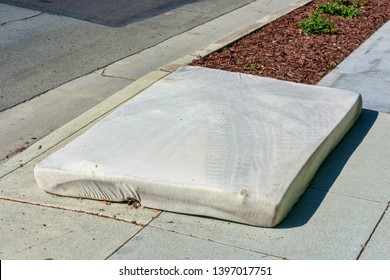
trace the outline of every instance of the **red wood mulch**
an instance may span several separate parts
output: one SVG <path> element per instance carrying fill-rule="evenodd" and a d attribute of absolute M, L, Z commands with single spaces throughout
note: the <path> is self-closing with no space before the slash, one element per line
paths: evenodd
<path fill-rule="evenodd" d="M 338 34 L 311 35 L 304 34 L 298 26 L 299 22 L 307 18 L 319 2 L 327 2 L 331 1 L 320 0 L 312 2 L 284 16 L 253 33 L 241 39 L 232 45 L 201 59 L 194 61 L 191 65 L 202 66 L 230 71 L 247 73 L 307 84 L 315 84 L 345 58 L 379 28 L 390 19 L 390 0 L 369 0 L 364 8 L 365 12 L 360 17 L 349 19 L 331 16 L 335 23 Z"/>

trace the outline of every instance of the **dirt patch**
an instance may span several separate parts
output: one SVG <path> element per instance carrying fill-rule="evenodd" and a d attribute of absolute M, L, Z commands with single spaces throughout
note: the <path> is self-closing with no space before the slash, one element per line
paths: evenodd
<path fill-rule="evenodd" d="M 390 0 L 368 0 L 362 15 L 356 18 L 345 18 L 337 16 L 329 16 L 335 23 L 335 28 L 339 31 L 335 34 L 309 35 L 304 33 L 298 26 L 301 21 L 307 18 L 320 2 L 330 2 L 323 0 L 312 2 L 284 16 L 236 42 L 230 46 L 211 54 L 204 58 L 194 61 L 191 65 L 207 67 L 236 72 L 240 72 L 308 84 L 316 84 L 330 71 L 335 67 L 385 23 L 390 19 Z"/>

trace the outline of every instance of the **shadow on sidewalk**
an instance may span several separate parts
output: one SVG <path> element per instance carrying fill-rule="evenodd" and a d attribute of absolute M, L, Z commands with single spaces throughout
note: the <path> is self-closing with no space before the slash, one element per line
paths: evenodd
<path fill-rule="evenodd" d="M 354 125 L 323 163 L 319 169 L 305 192 L 288 215 L 276 228 L 290 228 L 302 226 L 308 222 L 315 213 L 336 180 L 342 171 L 348 160 L 366 136 L 378 117 L 378 112 L 370 110 L 363 109 L 360 116 Z"/>

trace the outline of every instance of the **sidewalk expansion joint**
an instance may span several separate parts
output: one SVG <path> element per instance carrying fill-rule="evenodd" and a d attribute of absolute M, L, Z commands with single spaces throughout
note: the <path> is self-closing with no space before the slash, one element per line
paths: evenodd
<path fill-rule="evenodd" d="M 81 210 L 71 209 L 64 207 L 57 206 L 51 205 L 47 205 L 35 202 L 31 202 L 17 199 L 13 199 L 2 197 L 0 197 L 0 201 L 1 200 L 12 202 L 20 203 L 47 208 L 66 211 L 71 211 L 69 212 L 84 214 L 93 216 L 98 217 L 105 218 L 121 222 L 123 222 L 141 227 L 142 228 L 146 227 L 147 225 L 148 224 L 143 224 L 138 222 L 134 220 L 131 221 L 124 219 L 98 213 L 94 213 L 86 211 Z"/>
<path fill-rule="evenodd" d="M 210 238 L 205 238 L 198 236 L 190 234 L 183 233 L 172 229 L 167 229 L 156 226 L 149 224 L 148 226 L 156 229 L 165 231 L 185 236 L 192 238 L 194 238 L 205 241 L 211 242 L 225 246 L 242 250 L 258 253 L 264 255 L 263 259 L 264 258 L 269 257 L 273 257 L 281 259 L 287 260 L 287 258 L 280 256 L 268 253 L 267 253 L 257 250 L 245 247 L 239 246 L 234 245 L 219 241 L 214 240 Z M 160 214 L 156 216 L 153 220 L 157 218 L 161 213 Z"/>
<path fill-rule="evenodd" d="M 135 234 L 130 237 L 125 241 L 116 249 L 106 257 L 103 259 L 107 260 L 115 254 L 124 246 L 129 242 L 130 242 L 132 238 L 138 234 L 139 232 L 143 230 L 143 228 L 140 228 Z"/>
<path fill-rule="evenodd" d="M 108 259 L 116 253 L 124 246 L 128 243 L 138 234 L 147 226 L 156 219 L 164 212 L 162 211 L 159 213 L 150 220 L 148 225 L 145 225 L 143 226 L 134 234 L 121 245 L 105 258 L 106 260 Z"/>
<path fill-rule="evenodd" d="M 362 247 L 356 259 L 359 260 L 366 247 L 374 234 L 379 225 L 383 219 L 385 214 L 389 211 L 390 207 L 390 202 L 388 202 L 387 208 L 384 210 L 382 214 L 372 231 L 370 235 Z"/>
<path fill-rule="evenodd" d="M 6 22 L 1 23 L 0 26 L 2 26 L 13 23 L 27 20 L 37 17 L 45 13 L 41 12 L 39 13 L 34 15 L 19 19 L 6 21 Z"/>

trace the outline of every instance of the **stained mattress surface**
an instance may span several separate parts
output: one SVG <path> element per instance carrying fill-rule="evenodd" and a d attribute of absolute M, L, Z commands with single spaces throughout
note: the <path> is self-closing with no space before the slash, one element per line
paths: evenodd
<path fill-rule="evenodd" d="M 361 110 L 361 96 L 349 91 L 305 85 L 249 75 L 199 67 L 188 66 L 180 69 L 159 81 L 114 111 L 82 135 L 38 164 L 34 171 L 37 184 L 47 192 L 60 195 L 114 201 L 134 201 L 146 207 L 189 214 L 201 215 L 258 226 L 272 227 L 278 224 L 288 213 L 307 187 L 320 165 L 357 119 Z"/>

